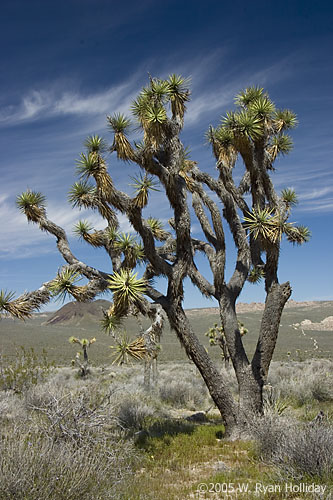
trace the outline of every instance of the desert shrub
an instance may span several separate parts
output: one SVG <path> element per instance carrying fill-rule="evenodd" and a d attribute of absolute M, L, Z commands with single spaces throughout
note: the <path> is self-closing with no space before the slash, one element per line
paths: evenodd
<path fill-rule="evenodd" d="M 118 421 L 114 413 L 114 409 L 111 403 L 112 392 L 102 393 L 94 387 L 80 387 L 75 390 L 69 391 L 62 387 L 55 388 L 50 384 L 46 384 L 42 386 L 35 388 L 27 393 L 25 399 L 27 407 L 31 410 L 31 416 L 38 427 L 38 431 L 54 441 L 63 440 L 71 440 L 77 443 L 87 443 L 90 441 L 96 442 L 105 440 L 106 432 L 116 431 Z"/>
<path fill-rule="evenodd" d="M 35 385 L 39 382 L 46 379 L 54 365 L 47 360 L 47 353 L 44 349 L 41 356 L 37 356 L 33 348 L 27 349 L 22 346 L 16 351 L 15 359 L 11 360 L 5 356 L 0 356 L 0 390 L 13 390 L 16 392 L 21 392 L 28 387 Z"/>
<path fill-rule="evenodd" d="M 179 408 L 184 408 L 188 407 L 192 409 L 195 409 L 202 406 L 207 397 L 207 393 L 201 385 L 197 386 L 187 381 L 183 381 L 178 379 L 179 380 L 171 380 L 167 383 L 160 384 L 158 392 L 159 396 L 162 401 Z"/>
<path fill-rule="evenodd" d="M 5 500 L 43 500 L 47 498 L 54 500 L 92 500 L 119 498 L 119 491 L 123 482 L 132 471 L 133 451 L 129 444 L 123 441 L 106 441 L 102 447 L 100 443 L 95 445 L 91 444 L 78 447 L 73 442 L 64 442 L 58 443 L 30 431 L 22 432 L 22 428 L 12 428 L 11 432 L 2 437 L 0 443 L 0 499 Z"/>
<path fill-rule="evenodd" d="M 323 422 L 318 423 L 314 422 L 305 424 L 301 424 L 289 418 L 284 418 L 270 415 L 272 416 L 262 418 L 254 428 L 254 434 L 256 438 L 257 448 L 257 453 L 262 459 L 279 467 L 288 478 L 298 480 L 304 478 L 304 476 L 323 481 L 333 481 L 333 457 L 332 453 L 333 445 L 333 427 Z"/>
<path fill-rule="evenodd" d="M 156 416 L 163 415 L 160 406 L 148 395 L 141 391 L 137 391 L 137 392 L 129 394 L 118 395 L 118 401 L 116 413 L 120 424 L 125 430 L 138 430 L 143 428 L 145 424 L 145 421 L 151 417 Z"/>
<path fill-rule="evenodd" d="M 288 399 L 293 401 L 295 405 L 300 407 L 313 401 L 324 402 L 333 400 L 333 364 L 331 360 L 320 359 L 302 362 L 279 363 L 273 363 L 268 378 L 269 383 L 279 392 L 282 399 Z"/>
<path fill-rule="evenodd" d="M 0 440 L 0 500 L 43 500 L 47 498 L 54 500 L 91 500 L 121 498 L 120 491 L 136 464 L 137 452 L 129 439 L 125 439 L 120 431 L 112 402 L 112 393 L 99 390 L 97 384 L 90 383 L 86 388 L 79 383 L 76 388 L 62 387 L 51 381 L 30 388 L 22 395 L 9 393 L 10 403 L 6 408 L 10 410 L 13 405 L 13 398 L 20 402 L 20 413 L 22 418 L 4 419 Z M 5 397 L 0 402 L 5 402 Z"/>
<path fill-rule="evenodd" d="M 270 385 L 264 386 L 263 397 L 264 415 L 274 414 L 281 415 L 289 407 L 290 401 L 281 397 L 280 390 L 275 388 Z"/>

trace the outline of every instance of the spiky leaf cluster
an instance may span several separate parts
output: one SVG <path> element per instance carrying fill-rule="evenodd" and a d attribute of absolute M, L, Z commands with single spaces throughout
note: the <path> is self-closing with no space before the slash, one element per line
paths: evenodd
<path fill-rule="evenodd" d="M 144 339 L 143 337 L 139 337 L 132 341 L 131 342 L 125 332 L 121 337 L 117 339 L 117 344 L 109 347 L 114 351 L 114 359 L 112 364 L 116 364 L 121 365 L 130 361 L 130 359 L 141 360 L 145 358 L 148 354 Z"/>
<path fill-rule="evenodd" d="M 169 233 L 163 229 L 163 225 L 162 222 L 155 218 L 151 217 L 149 217 L 146 221 L 150 228 L 155 239 L 159 240 L 160 241 L 165 241 L 168 237 Z"/>
<path fill-rule="evenodd" d="M 273 210 L 268 208 L 260 209 L 259 207 L 253 208 L 252 212 L 249 213 L 247 217 L 244 217 L 244 227 L 253 235 L 255 239 L 260 239 L 262 244 L 269 243 L 274 244 L 280 241 L 282 233 L 281 226 L 279 219 L 274 213 L 273 215 Z"/>
<path fill-rule="evenodd" d="M 234 167 L 237 157 L 237 151 L 234 145 L 234 135 L 231 129 L 222 126 L 215 129 L 215 128 L 211 126 L 206 134 L 206 140 L 210 143 L 212 147 L 213 153 L 217 161 L 223 166 Z"/>
<path fill-rule="evenodd" d="M 110 333 L 115 331 L 116 330 L 121 326 L 122 322 L 122 317 L 115 315 L 114 312 L 113 306 L 107 311 L 103 311 L 103 317 L 100 323 L 101 324 L 101 328 L 105 333 L 110 334 Z"/>
<path fill-rule="evenodd" d="M 296 193 L 294 189 L 290 188 L 286 188 L 281 191 L 281 197 L 282 201 L 286 204 L 287 208 L 297 205 L 298 201 L 298 198 Z"/>
<path fill-rule="evenodd" d="M 146 285 L 146 280 L 137 277 L 137 273 L 135 273 L 129 269 L 124 268 L 119 271 L 119 273 L 115 272 L 110 277 L 108 286 L 113 291 L 113 315 L 120 317 L 126 315 L 131 305 L 134 305 L 139 302 L 145 291 Z"/>
<path fill-rule="evenodd" d="M 147 205 L 148 201 L 149 193 L 151 191 L 158 191 L 157 187 L 158 183 L 153 179 L 153 177 L 146 174 L 144 175 L 140 174 L 139 178 L 135 177 L 132 177 L 133 182 L 132 186 L 135 190 L 135 196 L 133 200 L 134 205 L 139 208 L 143 208 Z"/>
<path fill-rule="evenodd" d="M 36 223 L 40 221 L 41 217 L 45 216 L 46 199 L 44 195 L 40 192 L 28 190 L 19 195 L 16 199 L 16 204 L 22 213 L 24 213 L 28 220 Z"/>
<path fill-rule="evenodd" d="M 288 225 L 288 226 L 285 231 L 286 237 L 289 242 L 297 245 L 301 245 L 309 241 L 311 237 L 311 232 L 308 227 L 302 225 L 298 226 L 296 226 Z"/>
<path fill-rule="evenodd" d="M 258 284 L 259 283 L 264 279 L 265 275 L 264 270 L 260 267 L 255 266 L 250 269 L 249 274 L 247 279 L 250 283 L 254 284 Z"/>
<path fill-rule="evenodd" d="M 190 100 L 190 90 L 187 88 L 189 81 L 178 75 L 170 75 L 168 79 L 164 80 L 153 78 L 150 79 L 150 85 L 142 90 L 138 97 L 132 104 L 132 112 L 139 122 L 144 131 L 144 144 L 156 150 L 165 137 L 164 126 L 168 119 L 167 110 L 167 105 L 170 104 L 171 112 L 173 118 L 179 118 L 181 125 L 182 123 L 186 107 L 185 103 Z"/>
<path fill-rule="evenodd" d="M 101 137 L 97 135 L 91 135 L 93 136 L 88 136 L 88 138 L 84 141 L 84 145 L 88 153 L 95 153 L 102 154 L 107 151 L 108 147 L 106 141 Z"/>
<path fill-rule="evenodd" d="M 282 110 L 277 110 L 275 113 L 274 118 L 274 122 L 275 128 L 277 132 L 281 132 L 285 130 L 291 129 L 296 127 L 298 123 L 298 121 L 295 113 L 290 110 L 286 109 Z"/>
<path fill-rule="evenodd" d="M 73 231 L 80 239 L 82 239 L 94 247 L 101 247 L 105 245 L 107 240 L 105 233 L 102 231 L 98 231 L 90 232 L 93 228 L 89 222 L 85 220 L 79 220 L 75 225 Z"/>
<path fill-rule="evenodd" d="M 218 162 L 218 166 L 233 167 L 239 152 L 243 155 L 250 154 L 252 143 L 262 142 L 267 153 L 266 169 L 273 169 L 272 165 L 279 154 L 288 154 L 292 148 L 292 139 L 283 132 L 297 125 L 296 115 L 291 110 L 276 110 L 275 105 L 263 88 L 253 86 L 242 91 L 235 97 L 235 104 L 239 107 L 234 111 L 228 112 L 222 120 L 221 126 L 215 129 L 211 126 L 206 135 L 208 141 L 212 146 L 213 152 Z"/>
<path fill-rule="evenodd" d="M 135 236 L 130 234 L 122 233 L 117 235 L 114 241 L 114 249 L 119 252 L 124 254 L 124 261 L 122 267 L 129 269 L 133 269 L 139 261 L 143 259 L 144 255 L 143 249 L 141 245 L 137 243 Z"/>
<path fill-rule="evenodd" d="M 39 310 L 42 304 L 46 303 L 49 299 L 49 295 L 46 290 L 32 296 L 27 293 L 25 293 L 16 299 L 14 299 L 15 294 L 10 291 L 0 290 L 0 313 L 4 313 L 21 320 L 31 317 L 33 311 Z"/>
<path fill-rule="evenodd" d="M 71 188 L 68 195 L 68 199 L 70 203 L 71 203 L 73 207 L 84 208 L 89 208 L 94 206 L 94 198 L 96 195 L 96 188 L 92 185 L 85 181 L 83 182 L 75 182 Z"/>
<path fill-rule="evenodd" d="M 284 233 L 290 243 L 299 244 L 299 245 L 309 241 L 311 234 L 308 228 L 304 226 L 294 226 L 294 224 L 286 221 L 286 217 L 281 215 L 279 212 L 275 212 L 271 209 L 267 208 L 262 209 L 258 208 L 253 208 L 252 212 L 246 217 L 244 217 L 244 226 L 255 239 L 258 239 L 263 249 L 266 250 L 269 245 L 275 245 L 279 243 Z"/>
<path fill-rule="evenodd" d="M 124 115 L 120 113 L 115 114 L 107 117 L 109 127 L 114 134 L 114 139 L 112 147 L 117 153 L 117 157 L 122 160 L 127 161 L 131 161 L 134 157 L 134 152 L 130 143 L 127 137 L 127 134 L 130 128 L 131 124 L 130 119 Z"/>
<path fill-rule="evenodd" d="M 279 154 L 284 155 L 288 154 L 292 150 L 293 146 L 293 142 L 290 136 L 286 134 L 280 134 L 278 135 L 274 135 L 271 139 L 269 144 L 267 148 L 267 152 L 269 153 L 272 164 Z"/>
<path fill-rule="evenodd" d="M 77 165 L 76 170 L 82 181 L 87 182 L 90 177 L 94 178 L 97 186 L 96 195 L 100 195 L 104 198 L 108 200 L 112 193 L 114 188 L 112 181 L 107 171 L 106 163 L 103 157 L 99 151 L 88 151 L 87 154 L 81 153 L 80 157 L 76 162 Z"/>
<path fill-rule="evenodd" d="M 64 268 L 58 272 L 57 277 L 50 283 L 48 288 L 53 296 L 58 297 L 58 299 L 63 301 L 69 296 L 74 294 L 77 288 L 82 288 L 77 286 L 74 284 L 82 279 L 79 273 L 67 268 Z"/>

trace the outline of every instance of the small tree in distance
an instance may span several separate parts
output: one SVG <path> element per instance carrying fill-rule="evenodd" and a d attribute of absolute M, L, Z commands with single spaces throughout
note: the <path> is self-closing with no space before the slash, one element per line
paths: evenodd
<path fill-rule="evenodd" d="M 195 363 L 224 419 L 227 435 L 232 435 L 245 428 L 263 409 L 263 391 L 277 339 L 282 311 L 291 294 L 290 282 L 279 284 L 278 275 L 280 245 L 283 237 L 293 244 L 301 244 L 309 239 L 309 229 L 289 222 L 291 208 L 298 201 L 295 192 L 288 188 L 277 194 L 270 177 L 277 156 L 288 154 L 292 147 L 292 140 L 285 132 L 297 124 L 295 113 L 288 110 L 278 110 L 262 87 L 249 87 L 235 98 L 236 109 L 228 113 L 216 128 L 211 126 L 206 135 L 216 161 L 217 176 L 200 170 L 180 140 L 190 94 L 187 80 L 172 74 L 167 80 L 152 78 L 133 103 L 132 112 L 143 133 L 142 142 L 132 144 L 127 136 L 132 122 L 120 113 L 107 118 L 114 139 L 110 148 L 100 136 L 89 137 L 85 143 L 86 150 L 77 161 L 78 180 L 70 190 L 69 199 L 73 206 L 97 210 L 106 222 L 104 231 L 94 231 L 86 221 L 79 222 L 74 231 L 91 246 L 105 248 L 114 268 L 112 274 L 93 268 L 78 260 L 71 251 L 65 231 L 47 218 L 44 196 L 40 193 L 28 191 L 19 196 L 17 203 L 29 220 L 56 237 L 58 249 L 67 263 L 55 279 L 46 283 L 38 290 L 1 303 L 0 307 L 15 316 L 24 317 L 48 301 L 52 294 L 67 293 L 79 301 L 89 300 L 108 289 L 113 292 L 113 306 L 103 314 L 102 327 L 107 333 L 115 330 L 128 313 L 141 313 L 152 318 L 152 333 L 161 331 L 162 308 L 190 359 Z M 224 339 L 238 381 L 239 397 L 236 402 L 225 379 L 199 341 L 183 308 L 184 280 L 187 276 L 205 297 L 215 298 L 219 306 Z M 244 347 L 236 311 L 236 302 L 246 282 L 264 282 L 266 299 L 254 355 L 249 359 Z M 142 173 L 134 179 L 134 195 L 130 196 L 117 189 L 108 171 L 105 156 L 106 151 L 115 153 L 119 159 L 139 166 Z M 144 217 L 144 208 L 148 205 L 150 190 L 162 189 L 172 212 L 169 231 L 157 219 Z M 230 231 L 237 251 L 236 262 L 230 280 L 226 279 L 226 231 Z M 126 215 L 138 238 L 119 233 L 118 213 Z M 198 253 L 206 257 L 213 279 L 208 279 L 197 265 Z M 167 293 L 160 292 L 153 283 L 154 277 L 164 277 L 167 282 Z M 234 173 L 237 158 L 244 167 L 240 182 L 235 182 Z M 192 220 L 197 220 L 201 229 L 201 236 L 194 237 L 191 232 Z M 144 264 L 143 276 L 139 279 L 134 270 L 139 262 Z M 81 275 L 88 279 L 87 285 L 79 286 L 75 283 Z"/>

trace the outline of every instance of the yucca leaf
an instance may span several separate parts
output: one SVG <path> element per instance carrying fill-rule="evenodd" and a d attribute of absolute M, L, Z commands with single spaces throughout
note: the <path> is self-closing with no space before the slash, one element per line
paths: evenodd
<path fill-rule="evenodd" d="M 238 106 L 244 107 L 248 107 L 252 102 L 263 96 L 264 89 L 260 87 L 255 86 L 251 86 L 242 91 L 236 96 L 235 100 L 235 104 Z"/>
<path fill-rule="evenodd" d="M 298 198 L 296 193 L 294 189 L 290 188 L 286 188 L 281 191 L 281 198 L 287 206 L 289 209 L 289 207 L 297 205 L 298 201 Z"/>
<path fill-rule="evenodd" d="M 68 195 L 68 199 L 70 203 L 71 203 L 73 207 L 86 208 L 93 206 L 93 200 L 96 193 L 96 188 L 87 182 L 75 182 L 71 188 Z"/>
<path fill-rule="evenodd" d="M 22 213 L 24 213 L 29 221 L 38 223 L 40 221 L 41 217 L 45 216 L 46 199 L 44 195 L 40 192 L 28 190 L 19 195 L 16 199 L 16 204 Z"/>
<path fill-rule="evenodd" d="M 107 151 L 108 147 L 106 141 L 101 137 L 97 135 L 91 135 L 93 136 L 88 136 L 88 138 L 84 141 L 84 145 L 87 150 L 88 153 L 97 153 L 101 154 Z"/>

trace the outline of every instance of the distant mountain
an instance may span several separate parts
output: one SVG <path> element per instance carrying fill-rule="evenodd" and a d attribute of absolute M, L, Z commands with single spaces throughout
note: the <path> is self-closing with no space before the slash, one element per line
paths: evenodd
<path fill-rule="evenodd" d="M 75 326 L 87 326 L 98 323 L 102 318 L 102 311 L 108 310 L 112 302 L 100 299 L 95 301 L 83 303 L 77 302 L 69 302 L 54 313 L 48 313 L 46 321 L 42 324 L 46 326 L 52 325 Z M 324 309 L 333 305 L 333 301 L 319 301 L 297 302 L 289 299 L 284 310 L 297 309 L 298 311 L 305 310 L 307 311 L 319 309 Z M 199 308 L 187 309 L 187 314 L 190 319 L 214 316 L 219 315 L 219 309 L 214 307 L 209 308 Z M 238 313 L 243 314 L 263 311 L 264 307 L 263 303 L 254 303 L 238 303 L 236 307 Z"/>
<path fill-rule="evenodd" d="M 42 324 L 47 326 L 52 325 L 65 325 L 80 326 L 89 323 L 96 323 L 102 319 L 102 311 L 107 310 L 112 303 L 106 300 L 99 299 L 99 300 L 84 303 L 80 302 L 70 302 L 66 304 L 53 314 Z"/>

